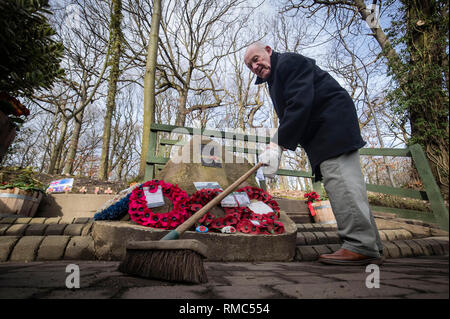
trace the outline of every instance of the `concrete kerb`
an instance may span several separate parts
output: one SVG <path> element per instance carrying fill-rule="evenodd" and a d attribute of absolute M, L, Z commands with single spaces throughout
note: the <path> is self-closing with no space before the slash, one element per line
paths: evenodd
<path fill-rule="evenodd" d="M 0 238 L 0 262 L 4 262 L 8 260 L 12 250 L 15 245 L 20 238 L 19 236 L 3 236 L 1 237 Z"/>
<path fill-rule="evenodd" d="M 95 254 L 93 237 L 89 236 L 72 236 L 66 247 L 63 259 L 68 260 L 96 260 Z"/>
<path fill-rule="evenodd" d="M 437 256 L 448 255 L 449 247 L 449 242 L 448 237 L 428 237 L 430 238 L 402 240 L 388 241 L 383 241 L 384 249 L 383 251 L 384 257 L 389 259 L 396 258 L 426 256 Z M 296 252 L 295 261 L 313 261 L 317 260 L 321 254 L 332 252 L 338 250 L 341 246 L 338 244 L 328 244 L 324 245 L 297 245 Z"/>
<path fill-rule="evenodd" d="M 39 247 L 37 254 L 36 260 L 40 261 L 43 260 L 57 260 L 62 259 L 68 243 L 70 239 L 70 236 L 45 236 L 44 239 Z"/>
<path fill-rule="evenodd" d="M 45 236 L 22 236 L 19 240 L 15 245 L 9 259 L 11 261 L 21 261 L 25 262 L 34 261 L 36 257 L 39 247 Z"/>

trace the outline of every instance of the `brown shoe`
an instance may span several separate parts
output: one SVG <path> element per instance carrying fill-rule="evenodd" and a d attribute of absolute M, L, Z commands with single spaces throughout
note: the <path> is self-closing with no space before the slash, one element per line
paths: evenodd
<path fill-rule="evenodd" d="M 383 263 L 383 258 L 379 257 L 372 257 L 359 254 L 342 248 L 337 251 L 331 254 L 324 254 L 319 257 L 319 261 L 326 264 L 341 265 L 362 265 L 375 264 L 379 265 Z"/>

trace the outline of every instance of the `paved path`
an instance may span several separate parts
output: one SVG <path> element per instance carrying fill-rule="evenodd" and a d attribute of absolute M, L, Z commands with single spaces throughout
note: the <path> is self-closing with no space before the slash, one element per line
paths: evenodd
<path fill-rule="evenodd" d="M 93 298 L 106 299 L 117 298 L 122 299 L 177 299 L 179 303 L 194 299 L 200 300 L 211 299 L 265 299 L 264 303 L 273 299 L 283 299 L 388 298 L 403 299 L 416 298 L 449 299 L 448 255 L 392 259 L 388 259 L 379 269 L 379 287 L 367 288 L 366 283 L 376 285 L 376 271 L 368 269 L 364 266 L 348 267 L 323 265 L 317 262 L 231 262 L 227 263 L 213 262 L 206 262 L 205 266 L 209 279 L 208 283 L 200 285 L 184 285 L 129 276 L 117 271 L 119 262 L 85 261 L 53 261 L 22 263 L 10 262 L 0 263 L 0 298 L 75 299 L 89 299 Z M 79 288 L 66 288 L 66 281 L 70 284 L 76 284 L 75 273 L 72 268 L 66 268 L 70 264 L 79 266 Z"/>

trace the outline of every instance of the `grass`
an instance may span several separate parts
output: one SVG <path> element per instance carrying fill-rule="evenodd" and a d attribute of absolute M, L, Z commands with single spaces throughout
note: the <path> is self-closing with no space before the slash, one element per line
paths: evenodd
<path fill-rule="evenodd" d="M 432 212 L 430 205 L 427 201 L 420 200 L 416 199 L 406 198 L 385 194 L 375 193 L 368 192 L 368 196 L 369 204 L 379 206 L 391 207 L 392 208 L 407 209 L 426 212 Z"/>

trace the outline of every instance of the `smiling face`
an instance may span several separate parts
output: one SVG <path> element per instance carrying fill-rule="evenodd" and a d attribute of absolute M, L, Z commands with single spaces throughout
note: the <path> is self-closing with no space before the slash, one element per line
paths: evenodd
<path fill-rule="evenodd" d="M 244 62 L 249 69 L 255 74 L 259 77 L 263 79 L 267 79 L 270 75 L 271 67 L 270 61 L 270 57 L 272 54 L 272 49 L 268 46 L 264 46 L 257 43 L 251 45 L 248 47 L 244 56 Z"/>

